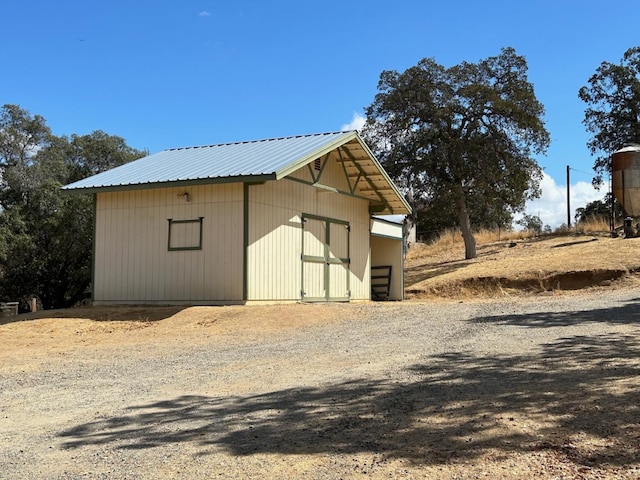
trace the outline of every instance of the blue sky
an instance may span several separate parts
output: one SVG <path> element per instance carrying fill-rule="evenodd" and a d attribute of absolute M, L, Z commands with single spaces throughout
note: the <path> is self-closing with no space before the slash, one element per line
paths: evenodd
<path fill-rule="evenodd" d="M 554 227 L 566 220 L 566 165 L 572 167 L 572 210 L 602 196 L 590 188 L 593 159 L 585 146 L 588 136 L 582 124 L 585 106 L 576 95 L 603 60 L 618 63 L 625 50 L 640 43 L 631 18 L 638 4 L 629 0 L 575 0 L 429 2 L 414 0 L 378 1 L 326 0 L 322 2 L 266 1 L 123 0 L 99 1 L 75 0 L 44 1 L 24 0 L 0 4 L 4 41 L 0 44 L 3 72 L 0 78 L 0 104 L 12 103 L 45 117 L 56 135 L 85 134 L 97 129 L 124 137 L 131 146 L 153 152 L 174 147 L 217 143 L 340 130 L 353 122 L 373 100 L 379 75 L 384 70 L 404 70 L 428 56 L 447 67 L 465 61 L 474 62 L 499 53 L 502 47 L 511 46 L 528 60 L 529 78 L 546 110 L 546 124 L 553 140 L 547 156 L 538 158 L 547 175 L 542 185 L 544 198 L 528 205 L 528 212 Z"/>

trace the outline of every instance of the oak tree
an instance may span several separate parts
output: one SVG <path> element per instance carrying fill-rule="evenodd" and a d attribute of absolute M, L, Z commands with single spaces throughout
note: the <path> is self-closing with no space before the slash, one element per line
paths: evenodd
<path fill-rule="evenodd" d="M 603 61 L 588 81 L 588 85 L 581 87 L 578 93 L 579 98 L 587 104 L 584 116 L 583 123 L 591 136 L 587 144 L 591 153 L 596 156 L 593 169 L 596 173 L 593 183 L 597 186 L 602 184 L 604 174 L 610 171 L 610 154 L 630 143 L 640 143 L 640 47 L 632 47 L 625 52 L 619 64 Z"/>
<path fill-rule="evenodd" d="M 122 164 L 145 155 L 146 152 L 130 148 L 122 138 L 97 131 L 87 135 L 73 135 L 69 138 L 53 136 L 43 117 L 34 115 L 15 105 L 5 105 L 0 113 L 0 292 L 0 299 L 24 300 L 29 296 L 37 296 L 45 308 L 69 307 L 83 298 L 91 284 L 91 260 L 94 210 L 92 197 L 88 195 L 71 195 L 62 193 L 59 187 L 90 175 Z"/>
<path fill-rule="evenodd" d="M 505 48 L 497 55 L 472 64 L 466 62 L 446 68 L 429 57 L 403 72 L 382 71 L 378 85 L 379 91 L 372 104 L 365 109 L 367 120 L 363 134 L 389 173 L 408 194 L 409 200 L 414 204 L 428 205 L 443 201 L 454 207 L 465 244 L 465 258 L 476 258 L 476 246 L 470 216 L 470 202 L 476 210 L 515 212 L 523 210 L 526 200 L 538 197 L 541 171 L 533 155 L 545 153 L 549 143 L 549 136 L 543 121 L 544 107 L 536 98 L 533 86 L 528 80 L 526 60 L 511 48 Z"/>

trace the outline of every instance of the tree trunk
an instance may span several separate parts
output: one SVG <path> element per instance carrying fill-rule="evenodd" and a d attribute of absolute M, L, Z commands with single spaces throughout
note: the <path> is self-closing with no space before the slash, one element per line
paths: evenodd
<path fill-rule="evenodd" d="M 403 231 L 403 251 L 406 253 L 409 249 L 411 245 L 410 244 L 409 239 L 411 231 L 415 226 L 417 222 L 416 223 L 416 218 L 415 214 L 411 214 L 406 216 L 403 223 L 404 226 Z"/>
<path fill-rule="evenodd" d="M 465 244 L 465 259 L 477 258 L 476 245 L 476 241 L 472 233 L 469 213 L 467 209 L 463 191 L 460 186 L 455 193 L 455 204 L 458 215 L 460 228 Z"/>

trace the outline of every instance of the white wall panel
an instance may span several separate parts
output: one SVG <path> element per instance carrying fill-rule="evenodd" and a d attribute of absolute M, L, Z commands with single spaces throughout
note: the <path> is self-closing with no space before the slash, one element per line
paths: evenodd
<path fill-rule="evenodd" d="M 244 217 L 244 185 L 238 183 L 103 193 L 97 194 L 94 297 L 97 303 L 238 302 L 243 301 Z M 302 287 L 302 215 L 307 214 L 348 222 L 350 247 L 349 284 L 352 299 L 370 299 L 370 218 L 367 201 L 348 195 L 332 192 L 286 179 L 249 186 L 247 266 L 247 300 L 299 300 Z M 168 220 L 193 220 L 203 217 L 202 227 L 203 249 L 168 251 Z M 349 191 L 349 184 L 341 164 L 332 153 L 318 183 L 344 191 Z M 291 175 L 307 182 L 311 176 L 306 166 Z M 346 288 L 346 280 L 331 287 L 341 291 Z M 341 255 L 346 247 L 342 238 L 337 246 Z M 315 283 L 315 291 L 323 288 L 324 283 Z M 309 274 L 320 269 L 309 266 Z M 185 201 L 184 192 L 189 193 L 190 201 Z"/>
<path fill-rule="evenodd" d="M 404 270 L 402 240 L 384 237 L 371 236 L 371 254 L 372 266 L 381 266 L 388 265 L 392 266 L 391 286 L 389 298 L 392 300 L 402 300 L 404 297 Z"/>
<path fill-rule="evenodd" d="M 299 300 L 302 286 L 302 229 L 301 218 L 302 214 L 316 215 L 349 222 L 351 229 L 350 237 L 351 245 L 350 286 L 352 299 L 370 299 L 369 232 L 370 218 L 367 201 L 353 197 L 320 189 L 294 181 L 283 179 L 249 187 L 248 300 Z M 297 179 L 305 177 L 304 167 L 301 171 L 293 174 Z M 309 271 L 320 271 L 311 267 Z"/>
<path fill-rule="evenodd" d="M 98 302 L 125 303 L 202 302 L 238 302 L 242 300 L 243 232 L 242 184 L 226 184 L 102 193 L 97 195 L 96 244 L 94 300 Z M 168 250 L 169 220 L 192 220 L 203 216 L 202 229 L 203 241 L 202 250 Z M 189 192 L 190 202 L 185 201 L 184 192 Z"/>
<path fill-rule="evenodd" d="M 374 235 L 398 239 L 403 240 L 403 224 L 390 223 L 390 222 L 375 218 L 372 218 L 371 223 L 371 234 Z"/>

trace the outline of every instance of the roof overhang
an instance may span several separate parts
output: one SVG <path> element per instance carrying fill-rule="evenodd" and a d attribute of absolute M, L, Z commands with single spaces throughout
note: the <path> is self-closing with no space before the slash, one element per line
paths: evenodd
<path fill-rule="evenodd" d="M 69 194 L 87 194 L 111 192 L 164 188 L 201 185 L 239 183 L 248 183 L 257 184 L 264 183 L 271 180 L 276 180 L 276 173 L 268 174 L 237 176 L 190 179 L 182 179 L 159 182 L 136 183 L 85 187 L 75 187 L 71 189 L 67 189 L 63 187 L 62 192 Z"/>
<path fill-rule="evenodd" d="M 276 172 L 277 179 L 285 178 L 292 173 L 319 158 L 336 161 L 341 164 L 349 186 L 349 191 L 338 192 L 358 197 L 371 202 L 369 210 L 372 215 L 399 214 L 411 214 L 411 208 L 402 194 L 366 144 L 355 130 L 330 143 Z M 318 188 L 327 188 L 319 183 Z"/>
<path fill-rule="evenodd" d="M 149 156 L 63 187 L 65 193 L 95 193 L 162 188 L 195 185 L 235 183 L 260 183 L 287 178 L 296 180 L 291 174 L 320 158 L 337 162 L 344 173 L 349 190 L 339 191 L 314 180 L 311 185 L 349 195 L 368 201 L 370 214 L 409 214 L 411 209 L 404 197 L 356 131 L 350 131 L 257 141 L 169 150 Z"/>

